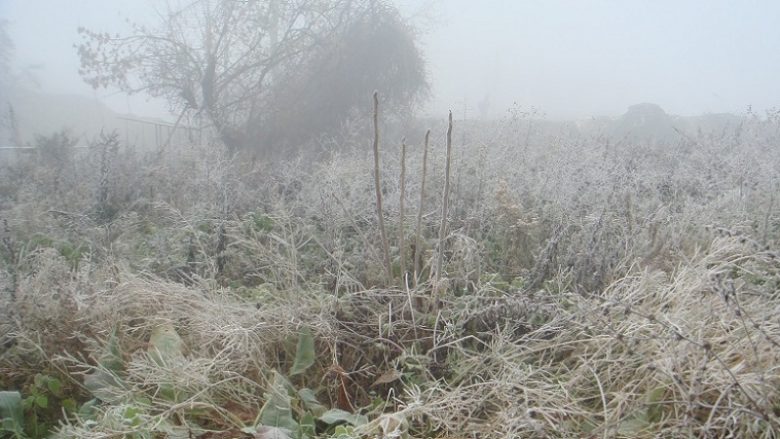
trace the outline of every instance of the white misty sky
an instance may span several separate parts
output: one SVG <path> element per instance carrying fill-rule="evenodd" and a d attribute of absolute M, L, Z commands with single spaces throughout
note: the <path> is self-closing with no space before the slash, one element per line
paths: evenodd
<path fill-rule="evenodd" d="M 492 116 L 500 116 L 513 104 L 538 107 L 551 118 L 576 118 L 622 114 L 630 104 L 654 101 L 670 113 L 688 115 L 710 112 L 742 112 L 751 104 L 757 111 L 780 105 L 780 1 L 660 0 L 398 0 L 404 12 L 420 26 L 422 48 L 427 59 L 434 94 L 425 112 L 438 115 L 451 108 L 461 115 L 465 101 L 471 115 L 479 115 L 481 110 Z M 163 6 L 163 1 L 145 0 L 0 0 L 0 17 L 9 20 L 19 65 L 41 64 L 37 74 L 44 91 L 86 94 L 105 100 L 117 111 L 157 115 L 165 112 L 165 106 L 138 98 L 129 99 L 103 90 L 94 93 L 77 75 L 78 61 L 73 45 L 77 40 L 76 27 L 80 25 L 113 33 L 124 29 L 123 18 L 154 22 L 154 6 Z"/>
<path fill-rule="evenodd" d="M 438 98 L 447 102 L 459 95 L 475 106 L 486 96 L 490 97 L 492 111 L 504 109 L 515 100 L 523 106 L 539 106 L 552 117 L 580 117 L 603 114 L 614 115 L 623 113 L 627 106 L 641 102 L 655 102 L 672 113 L 689 115 L 710 112 L 744 111 L 748 104 L 761 109 L 780 105 L 780 57 L 780 1 L 672 0 L 516 0 L 471 1 L 467 0 L 449 0 L 438 3 L 445 21 L 428 36 L 426 46 Z"/>

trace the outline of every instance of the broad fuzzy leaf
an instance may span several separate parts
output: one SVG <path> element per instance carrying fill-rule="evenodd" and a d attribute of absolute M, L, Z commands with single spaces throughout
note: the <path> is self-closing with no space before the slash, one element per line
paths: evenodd
<path fill-rule="evenodd" d="M 253 435 L 255 439 L 290 439 L 290 436 L 287 430 L 280 428 L 275 427 L 261 426 L 256 431 Z"/>
<path fill-rule="evenodd" d="M 297 431 L 299 425 L 294 419 L 292 414 L 291 401 L 287 388 L 287 380 L 277 372 L 274 374 L 274 380 L 271 386 L 270 392 L 265 395 L 267 399 L 259 415 L 259 424 L 263 426 L 281 428 L 290 431 Z"/>
<path fill-rule="evenodd" d="M 295 360 L 289 374 L 291 376 L 297 375 L 302 373 L 315 363 L 315 356 L 314 339 L 311 332 L 308 328 L 304 328 L 299 336 L 297 346 Z"/>
<path fill-rule="evenodd" d="M 84 377 L 84 386 L 99 400 L 107 402 L 115 402 L 119 400 L 119 396 L 123 387 L 123 383 L 117 376 L 110 372 L 100 368 L 97 368 L 92 372 Z"/>
<path fill-rule="evenodd" d="M 303 388 L 297 392 L 306 409 L 310 411 L 314 416 L 320 416 L 327 411 L 327 408 L 318 401 L 314 391 L 308 388 Z"/>
<path fill-rule="evenodd" d="M 152 332 L 149 344 L 149 353 L 152 359 L 159 365 L 164 365 L 169 359 L 180 357 L 183 353 L 183 341 L 171 324 L 166 324 L 156 327 Z"/>
<path fill-rule="evenodd" d="M 329 425 L 344 422 L 348 423 L 354 426 L 358 426 L 366 424 L 368 421 L 367 417 L 362 415 L 349 413 L 349 412 L 339 409 L 331 409 L 324 413 L 319 419 L 321 421 Z"/>
<path fill-rule="evenodd" d="M 22 401 L 21 394 L 17 391 L 0 391 L 0 420 L 4 429 L 8 431 L 21 432 L 24 424 Z"/>

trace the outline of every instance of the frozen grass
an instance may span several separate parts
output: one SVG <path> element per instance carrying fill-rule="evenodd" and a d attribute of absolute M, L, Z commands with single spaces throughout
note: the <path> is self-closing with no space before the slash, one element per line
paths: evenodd
<path fill-rule="evenodd" d="M 215 146 L 172 147 L 165 155 L 145 158 L 120 150 L 111 164 L 98 158 L 71 162 L 75 174 L 57 174 L 48 162 L 29 161 L 3 174 L 0 214 L 2 238 L 0 385 L 29 395 L 39 372 L 62 379 L 68 395 L 49 395 L 63 407 L 49 419 L 57 437 L 284 437 L 289 433 L 268 424 L 269 405 L 288 407 L 296 425 L 331 408 L 367 416 L 339 430 L 324 417 L 313 426 L 317 436 L 366 437 L 776 437 L 780 432 L 780 347 L 778 178 L 780 162 L 773 153 L 779 132 L 773 121 L 750 118 L 738 132 L 682 139 L 675 145 L 626 145 L 535 131 L 527 121 L 513 120 L 467 137 L 488 141 L 464 145 L 452 142 L 449 209 L 442 209 L 446 156 L 443 132 L 431 136 L 424 194 L 421 198 L 423 142 L 407 140 L 404 184 L 400 184 L 400 139 L 382 139 L 380 179 L 392 283 L 388 278 L 376 209 L 372 153 L 367 144 L 350 146 L 317 163 L 301 160 L 268 168 L 228 157 Z M 315 353 L 301 373 L 294 373 L 306 334 Z M 399 219 L 401 198 L 424 207 Z M 416 264 L 403 277 L 401 253 Z M 76 409 L 65 409 L 65 396 L 75 399 Z M 26 172 L 40 176 L 36 183 L 23 179 Z M 407 236 L 404 253 L 398 247 L 399 236 Z"/>

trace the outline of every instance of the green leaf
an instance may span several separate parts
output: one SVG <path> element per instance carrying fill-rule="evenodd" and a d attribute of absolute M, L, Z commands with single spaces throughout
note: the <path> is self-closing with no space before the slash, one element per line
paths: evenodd
<path fill-rule="evenodd" d="M 277 372 L 274 372 L 274 380 L 271 385 L 270 392 L 265 394 L 266 402 L 263 406 L 258 416 L 259 424 L 269 427 L 276 427 L 291 431 L 298 431 L 298 424 L 294 419 L 292 415 L 291 402 L 291 398 L 288 392 L 287 384 L 287 380 Z"/>
<path fill-rule="evenodd" d="M 171 359 L 182 357 L 183 341 L 176 331 L 172 324 L 163 324 L 155 328 L 151 333 L 149 345 L 149 354 L 153 361 L 162 366 Z"/>
<path fill-rule="evenodd" d="M 292 376 L 302 373 L 315 363 L 315 352 L 313 335 L 308 328 L 304 328 L 299 336 L 297 345 L 296 354 L 293 366 L 290 370 L 289 375 Z"/>
<path fill-rule="evenodd" d="M 349 412 L 339 409 L 332 409 L 329 410 L 319 417 L 319 420 L 330 425 L 343 422 L 349 423 L 354 426 L 358 426 L 366 424 L 368 421 L 367 417 L 362 415 L 349 413 Z"/>
<path fill-rule="evenodd" d="M 659 386 L 649 391 L 646 397 L 647 403 L 647 422 L 654 423 L 661 421 L 663 414 L 663 406 L 662 402 L 665 396 L 667 388 L 662 386 Z"/>
<path fill-rule="evenodd" d="M 633 437 L 637 436 L 641 433 L 647 431 L 649 424 L 645 416 L 638 414 L 622 420 L 618 426 L 617 431 L 619 435 Z"/>
<path fill-rule="evenodd" d="M 306 409 L 310 411 L 314 416 L 320 416 L 327 411 L 327 408 L 318 401 L 314 391 L 308 388 L 303 388 L 297 392 Z"/>
<path fill-rule="evenodd" d="M 107 342 L 107 345 L 101 356 L 99 357 L 98 362 L 101 366 L 110 371 L 116 373 L 120 373 L 124 368 L 124 361 L 122 357 L 117 334 L 117 329 L 114 328 Z"/>
<path fill-rule="evenodd" d="M 77 402 L 72 398 L 67 398 L 61 401 L 62 408 L 63 407 L 64 408 L 66 412 L 71 413 L 77 410 Z"/>
<path fill-rule="evenodd" d="M 310 413 L 305 413 L 300 420 L 300 430 L 299 428 L 300 438 L 303 439 L 314 438 L 316 435 L 316 420 L 314 416 Z"/>
<path fill-rule="evenodd" d="M 47 386 L 49 390 L 52 394 L 56 396 L 61 396 L 62 384 L 60 380 L 54 377 L 50 377 L 47 381 Z"/>
<path fill-rule="evenodd" d="M 183 341 L 176 331 L 173 325 L 169 323 L 160 325 L 154 328 L 150 336 L 150 340 L 148 350 L 149 357 L 153 362 L 162 367 L 170 366 L 175 360 L 183 358 Z M 167 401 L 176 402 L 181 402 L 184 398 L 184 396 L 178 387 L 174 384 L 173 380 L 164 380 L 159 383 L 159 390 L 158 395 Z"/>
<path fill-rule="evenodd" d="M 163 399 L 170 402 L 181 402 L 182 398 L 180 394 L 175 387 L 171 384 L 161 383 L 159 386 L 159 391 L 158 396 Z"/>
<path fill-rule="evenodd" d="M 353 436 L 353 432 L 354 428 L 352 427 L 348 427 L 341 425 L 340 426 L 336 426 L 334 430 L 334 437 L 340 439 L 344 438 L 347 439 L 351 439 Z"/>
<path fill-rule="evenodd" d="M 96 417 L 97 412 L 97 408 L 99 405 L 99 399 L 93 399 L 86 402 L 78 409 L 78 413 L 79 417 L 87 421 L 94 421 Z"/>
<path fill-rule="evenodd" d="M 246 433 L 252 434 L 254 439 L 290 439 L 289 432 L 285 429 L 275 427 L 261 426 L 251 432 L 246 431 L 246 429 L 241 430 Z"/>
<path fill-rule="evenodd" d="M 130 406 L 125 409 L 123 414 L 124 422 L 128 425 L 135 427 L 139 426 L 142 421 L 139 415 L 141 411 L 138 407 Z"/>
<path fill-rule="evenodd" d="M 120 393 L 123 387 L 122 381 L 112 373 L 98 367 L 94 371 L 84 377 L 84 385 L 94 396 L 100 400 L 108 402 L 114 402 L 118 401 Z"/>
<path fill-rule="evenodd" d="M 48 407 L 48 398 L 44 395 L 37 395 L 35 399 L 35 402 L 37 406 L 44 409 Z"/>
<path fill-rule="evenodd" d="M 17 432 L 18 434 L 18 427 L 16 423 L 11 419 L 4 419 L 0 418 L 0 432 Z"/>
<path fill-rule="evenodd" d="M 150 398 L 143 396 L 139 396 L 132 399 L 137 406 L 144 408 L 148 410 L 152 405 L 152 401 Z"/>
<path fill-rule="evenodd" d="M 3 425 L 3 429 L 7 431 L 20 432 L 24 423 L 24 420 L 21 394 L 17 391 L 0 391 L 0 419 L 2 419 Z"/>
<path fill-rule="evenodd" d="M 124 418 L 128 419 L 132 419 L 138 416 L 140 412 L 139 408 L 131 406 L 127 407 L 124 412 Z"/>

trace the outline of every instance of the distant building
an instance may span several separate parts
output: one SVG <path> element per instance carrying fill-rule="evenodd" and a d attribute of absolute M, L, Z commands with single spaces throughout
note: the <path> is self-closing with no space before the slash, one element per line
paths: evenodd
<path fill-rule="evenodd" d="M 650 103 L 640 103 L 642 104 L 632 105 L 625 114 L 616 121 L 613 127 L 613 135 L 618 138 L 627 138 L 636 141 L 671 141 L 681 138 L 675 127 L 676 119 L 667 114 L 660 106 Z"/>
<path fill-rule="evenodd" d="M 102 132 L 106 133 L 117 132 L 122 146 L 133 148 L 136 152 L 153 151 L 168 143 L 181 145 L 203 142 L 203 129 L 188 127 L 184 121 L 177 126 L 169 121 L 132 115 L 117 114 L 96 99 L 78 95 L 62 95 L 38 93 L 27 90 L 15 90 L 6 103 L 0 106 L 0 165 L 14 161 L 29 148 L 34 147 L 38 136 L 47 136 L 65 130 L 72 136 L 78 139 L 78 147 L 85 147 L 97 140 Z"/>

